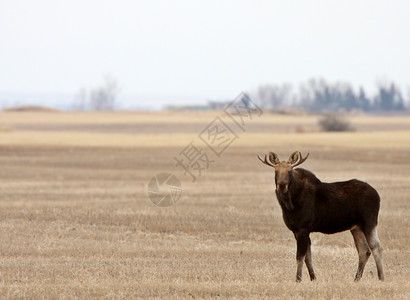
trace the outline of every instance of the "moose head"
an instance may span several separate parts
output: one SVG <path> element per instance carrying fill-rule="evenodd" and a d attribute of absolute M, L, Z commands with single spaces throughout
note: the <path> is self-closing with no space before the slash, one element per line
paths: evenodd
<path fill-rule="evenodd" d="M 291 181 L 293 168 L 303 163 L 308 157 L 309 153 L 303 159 L 301 152 L 295 151 L 289 157 L 288 161 L 280 161 L 276 153 L 272 152 L 269 152 L 269 159 L 268 161 L 266 154 L 264 160 L 258 155 L 258 158 L 265 164 L 271 167 L 275 168 L 275 183 L 277 191 L 282 194 L 286 194 L 288 191 L 289 185 Z"/>

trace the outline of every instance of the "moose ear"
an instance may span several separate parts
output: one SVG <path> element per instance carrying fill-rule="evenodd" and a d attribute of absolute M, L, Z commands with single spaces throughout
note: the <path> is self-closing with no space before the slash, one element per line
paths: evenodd
<path fill-rule="evenodd" d="M 300 157 L 300 152 L 298 151 L 294 151 L 296 152 L 293 152 L 290 156 L 288 161 L 291 165 L 297 163 Z"/>
<path fill-rule="evenodd" d="M 269 153 L 269 159 L 271 163 L 275 165 L 280 163 L 279 159 L 276 153 L 270 152 Z"/>

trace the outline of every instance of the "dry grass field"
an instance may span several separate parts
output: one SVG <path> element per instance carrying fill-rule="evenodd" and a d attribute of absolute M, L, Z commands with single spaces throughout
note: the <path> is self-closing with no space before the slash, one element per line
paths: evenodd
<path fill-rule="evenodd" d="M 369 299 L 410 299 L 410 117 L 351 116 L 350 120 L 356 131 L 341 133 L 322 133 L 317 129 L 317 116 L 264 114 L 248 123 L 245 133 L 238 131 L 238 139 L 219 157 L 211 156 L 214 161 L 195 183 L 176 166 L 174 158 L 192 141 L 201 146 L 198 134 L 220 113 L 216 112 L 127 112 L 105 113 L 13 112 L 0 112 L 0 298 L 144 298 L 149 297 L 186 298 Z M 385 282 L 378 282 L 374 260 L 370 258 L 361 281 L 355 284 L 353 280 L 357 265 L 357 253 L 349 231 L 333 235 L 312 234 L 312 251 L 317 280 L 310 283 L 305 267 L 302 283 L 295 283 L 296 264 L 295 257 L 296 245 L 292 234 L 283 223 L 280 208 L 274 195 L 272 170 L 259 162 L 255 154 L 274 151 L 284 160 L 295 150 L 311 154 L 303 166 L 312 171 L 323 181 L 337 181 L 358 178 L 369 183 L 377 189 L 382 199 L 378 230 L 384 253 Z M 180 178 L 183 188 L 182 196 L 174 206 L 166 208 L 156 207 L 146 196 L 147 182 L 158 172 L 172 172 Z"/>

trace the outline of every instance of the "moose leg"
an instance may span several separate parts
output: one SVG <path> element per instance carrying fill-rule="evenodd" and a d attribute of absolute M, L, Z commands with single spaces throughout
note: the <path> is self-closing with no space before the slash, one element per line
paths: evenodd
<path fill-rule="evenodd" d="M 382 264 L 382 248 L 378 238 L 377 231 L 376 227 L 374 227 L 370 230 L 365 230 L 364 232 L 366 239 L 374 257 L 377 269 L 378 275 L 379 280 L 383 281 L 384 279 L 383 269 Z"/>
<path fill-rule="evenodd" d="M 359 262 L 357 272 L 355 276 L 355 281 L 359 281 L 361 279 L 364 269 L 369 257 L 371 254 L 370 249 L 365 237 L 364 233 L 357 227 L 353 228 L 351 232 L 353 236 L 355 244 L 358 254 L 359 258 Z"/>
<path fill-rule="evenodd" d="M 305 258 L 305 263 L 307 267 L 311 281 L 315 280 L 316 278 L 313 268 L 312 262 L 311 249 L 311 241 L 309 237 L 308 242 L 308 246 Z"/>
<path fill-rule="evenodd" d="M 309 243 L 309 232 L 302 231 L 295 234 L 295 235 L 297 242 L 297 252 L 296 256 L 297 262 L 297 267 L 296 282 L 300 282 L 302 279 L 302 275 L 303 263 L 305 258 Z"/>

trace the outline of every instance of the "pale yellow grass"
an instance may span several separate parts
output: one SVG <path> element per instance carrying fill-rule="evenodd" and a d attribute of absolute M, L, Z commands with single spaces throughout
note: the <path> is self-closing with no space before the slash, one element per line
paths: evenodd
<path fill-rule="evenodd" d="M 0 124 L 21 123 L 28 123 L 37 124 L 41 123 L 46 124 L 56 123 L 61 124 L 70 124 L 75 123 L 94 124 L 109 123 L 113 124 L 124 123 L 158 123 L 167 122 L 174 123 L 197 122 L 209 122 L 215 115 L 214 111 L 198 112 L 193 111 L 185 112 L 160 111 L 158 112 L 122 111 L 116 112 L 0 112 Z"/>
<path fill-rule="evenodd" d="M 226 116 L 224 112 L 212 111 L 164 111 L 152 112 L 130 111 L 119 111 L 117 112 L 19 112 L 0 112 L 0 124 L 20 124 L 25 123 L 30 124 L 73 124 L 77 123 L 88 124 L 97 124 L 108 123 L 112 124 L 125 123 L 208 123 L 218 116 Z M 295 115 L 287 115 L 264 112 L 262 117 L 253 116 L 252 123 L 273 124 L 302 124 L 309 125 L 316 124 L 318 119 L 318 115 L 309 115 L 305 114 Z M 368 125 L 377 124 L 396 125 L 401 126 L 410 124 L 410 117 L 393 117 L 360 115 L 345 116 L 350 121 L 355 124 L 364 124 Z"/>
<path fill-rule="evenodd" d="M 217 298 L 322 299 L 408 299 L 410 292 L 410 212 L 409 131 L 402 130 L 402 123 L 391 121 L 397 128 L 387 132 L 312 133 L 239 133 L 239 139 L 219 158 L 215 157 L 212 166 L 194 183 L 177 168 L 173 159 L 189 141 L 199 142 L 196 134 L 142 134 L 20 131 L 0 132 L 0 297 L 5 298 L 159 298 Z M 353 283 L 358 257 L 349 232 L 328 236 L 316 233 L 311 235 L 314 265 L 318 279 L 309 283 L 305 268 L 302 284 L 294 283 L 296 267 L 294 238 L 283 223 L 281 212 L 274 195 L 272 170 L 259 162 L 255 154 L 275 150 L 283 160 L 295 149 L 312 152 L 304 165 L 324 181 L 342 180 L 355 177 L 367 181 L 379 191 L 382 201 L 379 222 L 379 236 L 384 248 L 385 282 L 378 282 L 374 262 L 371 256 L 361 283 Z M 172 208 L 158 208 L 146 198 L 146 184 L 153 175 L 162 171 L 175 173 L 182 180 L 183 196 Z M 106 114 L 106 122 L 123 122 L 122 114 Z M 61 112 L 47 115 L 60 115 L 49 124 L 58 124 L 69 118 Z M 81 123 L 87 119 L 99 122 L 94 113 L 82 114 Z M 215 115 L 207 113 L 198 115 L 205 123 L 211 121 Z M 163 114 L 148 113 L 144 118 L 154 118 L 163 120 Z M 23 122 L 24 116 L 16 114 L 14 119 Z"/>
<path fill-rule="evenodd" d="M 118 147 L 122 148 L 135 147 L 183 147 L 193 141 L 198 144 L 202 143 L 196 134 L 178 133 L 172 134 L 124 134 L 120 133 L 112 134 L 108 133 L 68 132 L 60 131 L 56 132 L 26 131 L 6 131 L 0 133 L 0 145 L 41 146 L 100 147 Z M 405 150 L 410 148 L 410 131 L 399 130 L 397 131 L 362 132 L 322 133 L 323 132 L 307 133 L 239 133 L 237 139 L 232 143 L 232 147 L 253 145 L 263 149 L 273 144 L 301 145 L 305 148 L 310 146 L 335 147 L 342 149 L 376 149 L 385 151 L 392 149 Z"/>

